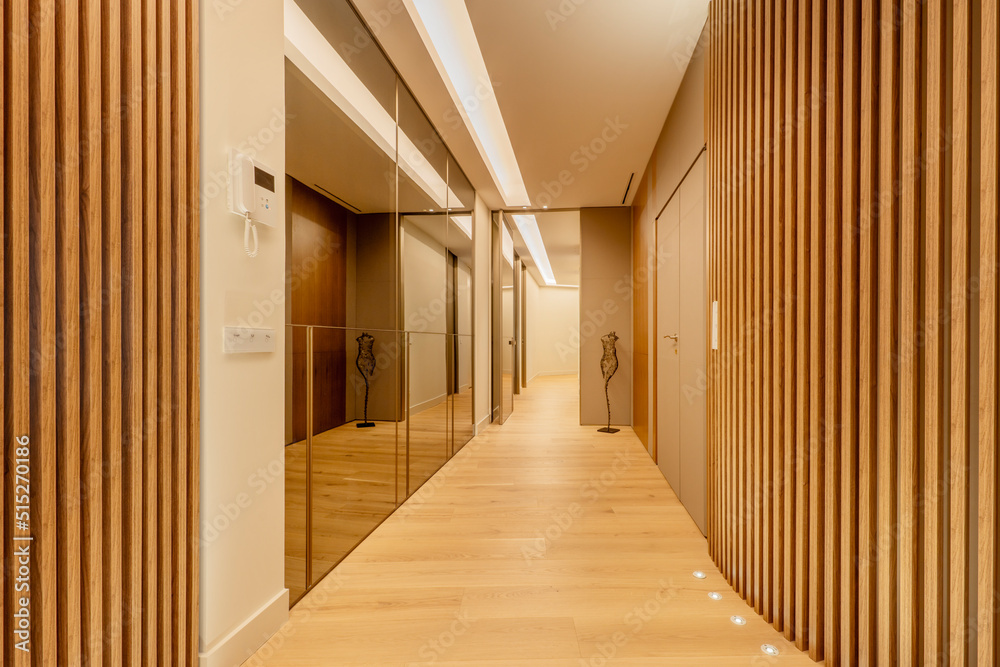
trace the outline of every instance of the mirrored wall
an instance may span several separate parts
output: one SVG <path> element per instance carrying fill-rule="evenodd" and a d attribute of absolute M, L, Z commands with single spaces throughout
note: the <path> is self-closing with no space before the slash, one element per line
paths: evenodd
<path fill-rule="evenodd" d="M 373 40 L 347 0 L 298 0 L 286 23 L 287 328 L 286 377 L 286 581 L 293 604 L 467 443 L 473 435 L 472 220 L 475 192 L 433 126 Z"/>

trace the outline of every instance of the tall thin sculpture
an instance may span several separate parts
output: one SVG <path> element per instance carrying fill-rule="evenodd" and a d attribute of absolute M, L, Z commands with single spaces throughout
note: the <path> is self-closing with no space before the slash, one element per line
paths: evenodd
<path fill-rule="evenodd" d="M 605 381 L 605 391 L 608 414 L 608 426 L 597 430 L 600 432 L 607 433 L 616 433 L 620 430 L 611 427 L 611 411 L 610 400 L 608 390 L 608 385 L 611 378 L 616 372 L 618 368 L 618 361 L 616 351 L 616 341 L 619 340 L 614 330 L 601 338 L 603 346 L 603 355 L 601 361 L 601 368 L 603 377 Z"/>
<path fill-rule="evenodd" d="M 367 412 L 369 393 L 369 378 L 373 375 L 376 365 L 376 360 L 373 353 L 373 349 L 374 337 L 363 331 L 360 336 L 356 338 L 358 345 L 358 354 L 356 360 L 356 365 L 365 382 L 364 421 L 355 425 L 359 428 L 374 427 L 375 423 L 367 421 Z"/>

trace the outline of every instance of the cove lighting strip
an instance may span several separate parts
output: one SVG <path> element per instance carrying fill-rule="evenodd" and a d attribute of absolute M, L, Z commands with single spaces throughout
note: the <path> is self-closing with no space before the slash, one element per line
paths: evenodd
<path fill-rule="evenodd" d="M 541 275 L 547 286 L 555 286 L 557 283 L 534 215 L 511 215 Z"/>
<path fill-rule="evenodd" d="M 294 0 L 284 0 L 285 56 L 301 71 L 377 145 L 391 159 L 396 160 L 397 123 L 310 20 Z M 400 130 L 398 134 L 399 166 L 440 208 L 472 208 L 471 204 L 461 202 L 411 139 Z"/>
<path fill-rule="evenodd" d="M 502 228 L 502 254 L 508 264 L 513 268 L 514 252 L 514 244 L 513 239 L 505 225 Z"/>
<path fill-rule="evenodd" d="M 470 17 L 464 0 L 403 0 L 412 20 L 440 74 L 484 161 L 507 206 L 529 206 L 530 201 Z"/>
<path fill-rule="evenodd" d="M 471 240 L 472 236 L 472 215 L 465 215 L 463 216 L 451 216 L 451 219 L 467 237 Z"/>

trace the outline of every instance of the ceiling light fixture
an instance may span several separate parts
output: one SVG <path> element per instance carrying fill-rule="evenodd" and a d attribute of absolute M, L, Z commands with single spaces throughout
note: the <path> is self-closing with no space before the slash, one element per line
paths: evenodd
<path fill-rule="evenodd" d="M 555 286 L 557 283 L 534 215 L 513 215 L 512 217 L 536 266 L 547 286 Z"/>
<path fill-rule="evenodd" d="M 397 132 L 396 121 L 384 108 L 297 4 L 294 0 L 284 0 L 285 56 L 391 159 L 396 160 L 397 150 Z M 398 134 L 398 164 L 402 171 L 441 208 L 445 208 L 449 201 L 462 203 L 462 208 L 471 208 L 471 203 L 462 202 L 424 156 L 414 142 L 400 130 Z"/>
<path fill-rule="evenodd" d="M 707 575 L 702 571 L 693 571 L 693 576 L 698 579 L 706 579 Z"/>
<path fill-rule="evenodd" d="M 733 624 L 740 626 L 746 625 L 747 621 L 744 617 L 737 615 L 733 615 L 730 619 Z"/>
<path fill-rule="evenodd" d="M 530 202 L 510 139 L 465 2 L 458 0 L 403 0 L 412 20 L 453 100 L 507 206 L 519 206 Z"/>
<path fill-rule="evenodd" d="M 778 656 L 780 652 L 775 646 L 768 644 L 763 644 L 761 647 L 762 652 L 768 655 L 773 656 Z"/>
<path fill-rule="evenodd" d="M 723 597 L 720 593 L 716 592 L 711 592 L 707 594 L 709 598 L 715 601 L 720 601 Z"/>

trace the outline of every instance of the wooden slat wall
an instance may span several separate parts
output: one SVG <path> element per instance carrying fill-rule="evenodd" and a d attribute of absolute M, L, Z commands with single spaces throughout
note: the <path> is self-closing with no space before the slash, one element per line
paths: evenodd
<path fill-rule="evenodd" d="M 997 271 L 1000 248 L 1000 10 L 997 0 L 938 2 L 911 0 L 787 0 L 771 3 L 714 0 L 709 14 L 711 42 L 706 79 L 706 113 L 709 167 L 709 301 L 720 301 L 720 349 L 709 356 L 709 543 L 714 558 L 734 588 L 766 619 L 812 657 L 829 665 L 947 664 L 956 667 L 996 664 L 1000 530 L 997 519 L 1000 353 Z"/>
<path fill-rule="evenodd" d="M 4 475 L 0 487 L 4 500 L 0 534 L 3 544 L 2 647 L 0 665 L 195 664 L 197 657 L 198 319 L 198 3 L 160 0 L 5 0 L 2 11 L 0 161 L 3 323 L 0 327 Z M 27 529 L 15 524 L 17 444 L 22 436 L 30 438 L 30 518 Z M 18 650 L 13 641 L 15 600 L 29 597 L 31 617 L 30 651 Z M 16 591 L 15 545 L 31 544 L 30 591 Z"/>

